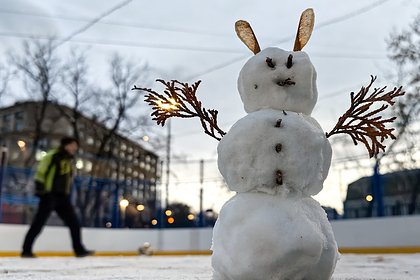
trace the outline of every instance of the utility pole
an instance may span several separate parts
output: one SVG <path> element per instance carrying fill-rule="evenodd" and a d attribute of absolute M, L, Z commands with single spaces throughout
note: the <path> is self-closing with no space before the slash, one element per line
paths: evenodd
<path fill-rule="evenodd" d="M 2 196 L 2 191 L 3 181 L 5 173 L 7 162 L 7 157 L 8 149 L 4 144 L 1 149 L 0 160 L 0 223 L 2 220 L 2 202 L 1 204 Z"/>
<path fill-rule="evenodd" d="M 169 188 L 170 178 L 169 180 L 170 174 L 170 164 L 171 154 L 170 156 L 171 150 L 171 121 L 172 120 L 168 119 L 167 124 L 167 134 L 166 153 L 166 188 L 165 207 L 167 208 L 169 204 Z"/>
<path fill-rule="evenodd" d="M 200 191 L 199 202 L 200 200 L 199 209 L 199 227 L 204 227 L 204 223 L 203 206 L 203 194 L 204 168 L 204 160 L 200 160 Z"/>
<path fill-rule="evenodd" d="M 384 216 L 384 214 L 383 191 L 382 180 L 379 168 L 380 168 L 380 161 L 378 158 L 375 163 L 374 169 L 374 173 L 372 182 L 373 192 L 373 200 L 374 204 L 376 207 L 376 214 L 379 218 L 380 217 Z"/>
<path fill-rule="evenodd" d="M 157 212 L 156 217 L 159 217 L 159 226 L 160 228 L 164 228 L 165 222 L 164 223 L 164 218 L 163 191 L 163 174 L 164 162 L 165 161 L 161 160 L 160 165 L 160 186 L 159 201 L 159 205 L 156 205 Z"/>

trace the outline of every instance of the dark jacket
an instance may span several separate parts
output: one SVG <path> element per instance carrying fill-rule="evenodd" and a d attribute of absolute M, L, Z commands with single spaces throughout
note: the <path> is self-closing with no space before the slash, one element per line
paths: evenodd
<path fill-rule="evenodd" d="M 72 161 L 73 157 L 63 150 L 61 149 L 53 149 L 46 154 L 41 160 L 38 165 L 35 177 L 36 191 L 36 195 L 42 195 L 48 193 L 70 194 L 71 187 L 73 179 L 73 172 Z"/>

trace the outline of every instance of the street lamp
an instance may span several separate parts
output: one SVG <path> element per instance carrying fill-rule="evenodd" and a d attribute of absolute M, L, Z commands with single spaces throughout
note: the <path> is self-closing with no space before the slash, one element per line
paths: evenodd
<path fill-rule="evenodd" d="M 1 203 L 2 195 L 2 190 L 3 180 L 5 173 L 6 169 L 7 161 L 8 148 L 4 145 L 1 147 L 0 154 L 0 223 L 2 219 L 2 215 L 1 211 L 2 207 Z"/>
<path fill-rule="evenodd" d="M 26 142 L 22 140 L 18 140 L 17 143 L 18 146 L 22 152 L 25 151 L 26 147 Z"/>
<path fill-rule="evenodd" d="M 125 227 L 126 209 L 129 204 L 129 201 L 126 199 L 122 199 L 122 201 L 121 199 L 119 203 L 121 210 L 121 215 L 122 223 L 121 223 L 123 227 Z"/>
<path fill-rule="evenodd" d="M 170 174 L 171 144 L 171 136 L 172 138 L 171 129 L 171 119 L 169 118 L 167 122 L 167 138 L 166 149 L 167 147 L 166 154 L 166 180 L 165 189 L 166 187 L 165 207 L 168 207 L 169 203 L 169 180 Z M 169 102 L 161 100 L 158 100 L 157 103 L 160 109 L 170 112 L 171 111 L 175 111 L 179 109 L 178 107 L 179 103 L 173 98 L 169 98 L 168 100 Z"/>
<path fill-rule="evenodd" d="M 203 227 L 204 226 L 204 222 L 203 203 L 203 191 L 204 173 L 204 160 L 200 160 L 200 185 L 199 204 L 199 227 Z"/>

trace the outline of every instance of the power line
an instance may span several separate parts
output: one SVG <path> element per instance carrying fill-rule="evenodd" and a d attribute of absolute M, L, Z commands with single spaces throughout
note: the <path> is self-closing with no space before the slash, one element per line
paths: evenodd
<path fill-rule="evenodd" d="M 95 39 L 94 40 L 88 39 L 72 39 L 69 43 L 76 43 L 96 45 L 110 45 L 132 47 L 137 47 L 157 49 L 166 49 L 188 51 L 210 52 L 231 53 L 236 53 L 243 52 L 242 50 L 240 51 L 233 49 L 213 48 L 199 47 L 195 47 L 179 45 L 164 44 L 144 43 L 140 43 L 128 41 L 101 40 Z M 51 37 L 44 35 L 35 35 L 24 33 L 18 33 L 0 32 L 0 37 L 11 37 L 20 38 L 35 39 L 56 40 L 60 40 L 60 37 Z"/>
<path fill-rule="evenodd" d="M 63 44 L 67 42 L 77 35 L 82 33 L 98 22 L 105 17 L 109 15 L 127 5 L 134 0 L 125 0 L 105 12 L 101 14 L 97 17 L 84 26 L 78 29 L 67 36 L 61 41 L 52 47 L 54 49 Z"/>
<path fill-rule="evenodd" d="M 353 11 L 347 14 L 328 20 L 319 24 L 315 26 L 314 30 L 318 29 L 337 23 L 341 22 L 356 16 L 366 13 L 371 10 L 384 4 L 390 0 L 380 0 L 373 3 Z"/>
<path fill-rule="evenodd" d="M 101 20 L 100 24 L 111 25 L 116 26 L 133 28 L 140 29 L 146 29 L 164 31 L 182 33 L 193 34 L 214 36 L 221 37 L 231 37 L 231 34 L 220 33 L 204 31 L 197 30 L 188 28 L 184 28 L 167 26 L 161 26 L 149 24 L 138 24 L 126 22 L 113 21 L 109 20 Z M 10 10 L 0 10 L 0 14 L 12 14 L 26 16 L 61 20 L 83 22 L 88 22 L 91 20 L 86 18 L 80 17 L 71 17 L 67 16 L 59 15 L 54 16 L 45 14 L 37 14 L 25 12 Z"/>
<path fill-rule="evenodd" d="M 316 25 L 313 29 L 320 29 L 324 27 L 338 23 L 367 12 L 389 1 L 390 0 L 381 0 L 374 3 L 368 5 L 356 10 L 344 15 L 336 17 Z M 248 55 L 242 55 L 231 60 L 214 66 L 204 71 L 199 72 L 189 76 L 185 80 L 189 81 L 194 80 L 203 75 L 211 73 L 224 68 L 230 65 L 240 61 L 250 56 Z M 272 45 L 277 45 L 281 43 L 289 41 L 294 39 L 295 35 L 289 36 L 279 40 Z"/>
<path fill-rule="evenodd" d="M 204 161 L 206 163 L 217 162 L 217 158 L 211 158 L 207 159 L 197 159 L 189 160 L 185 159 L 185 160 L 182 159 L 172 160 L 172 163 L 177 164 L 197 164 L 201 162 L 199 161 Z"/>

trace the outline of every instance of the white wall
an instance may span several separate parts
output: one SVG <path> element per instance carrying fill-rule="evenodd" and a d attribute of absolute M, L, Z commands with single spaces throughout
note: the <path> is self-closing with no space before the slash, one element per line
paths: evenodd
<path fill-rule="evenodd" d="M 340 220 L 332 222 L 332 226 L 337 242 L 341 248 L 379 247 L 420 247 L 420 216 L 401 216 L 395 217 L 373 218 L 360 219 Z"/>
<path fill-rule="evenodd" d="M 82 235 L 83 241 L 87 248 L 95 250 L 99 252 L 133 252 L 138 250 L 145 242 L 149 242 L 155 250 L 164 252 L 169 251 L 209 251 L 211 244 L 212 228 L 194 229 L 167 229 L 163 230 L 149 229 L 103 229 L 83 228 Z M 69 231 L 66 227 L 59 227 L 47 226 L 35 242 L 34 251 L 66 252 L 72 250 Z M 0 252 L 19 252 L 28 227 L 27 225 L 12 225 L 0 224 Z"/>
<path fill-rule="evenodd" d="M 146 242 L 150 243 L 155 250 L 161 252 L 172 252 L 176 251 L 183 252 L 208 252 L 211 246 L 212 228 L 194 229 L 166 229 L 162 230 L 152 229 L 98 229 L 84 228 L 82 234 L 86 247 L 101 252 L 134 252 Z M 332 221 L 332 226 L 335 236 L 340 248 L 367 248 L 414 247 L 420 248 L 420 216 L 402 216 L 395 217 L 360 219 Z M 34 251 L 67 252 L 71 251 L 70 235 L 66 227 L 46 227 L 35 244 Z M 24 225 L 12 225 L 0 224 L 0 252 L 19 252 L 28 226 Z"/>

